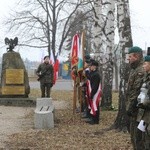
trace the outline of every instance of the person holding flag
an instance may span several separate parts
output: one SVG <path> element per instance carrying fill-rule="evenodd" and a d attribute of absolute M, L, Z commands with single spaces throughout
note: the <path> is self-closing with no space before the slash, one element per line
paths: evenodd
<path fill-rule="evenodd" d="M 44 62 L 39 65 L 37 69 L 36 73 L 38 76 L 38 81 L 40 81 L 41 97 L 50 97 L 50 95 L 51 89 L 53 85 L 54 71 L 53 67 L 50 63 L 50 59 L 49 56 L 45 56 L 44 58 Z"/>
<path fill-rule="evenodd" d="M 94 60 L 93 60 L 90 65 L 90 77 L 88 81 L 87 82 L 87 93 L 88 101 L 89 105 L 88 105 L 90 112 L 91 115 L 88 121 L 85 121 L 88 123 L 93 125 L 94 124 L 99 124 L 99 106 L 101 95 L 101 79 L 100 75 L 98 71 L 98 62 Z"/>

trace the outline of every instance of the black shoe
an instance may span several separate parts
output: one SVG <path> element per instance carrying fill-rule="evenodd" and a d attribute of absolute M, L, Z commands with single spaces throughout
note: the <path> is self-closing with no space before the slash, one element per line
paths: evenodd
<path fill-rule="evenodd" d="M 83 121 L 87 122 L 92 120 L 89 118 L 83 118 Z"/>
<path fill-rule="evenodd" d="M 92 125 L 96 124 L 100 124 L 99 123 L 98 121 L 94 121 L 90 119 L 91 120 L 86 121 L 86 123 L 88 123 Z"/>

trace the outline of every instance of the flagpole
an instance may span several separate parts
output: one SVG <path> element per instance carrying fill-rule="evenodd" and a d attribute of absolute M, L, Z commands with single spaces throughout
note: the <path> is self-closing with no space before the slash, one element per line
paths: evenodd
<path fill-rule="evenodd" d="M 74 79 L 74 86 L 73 84 L 74 88 L 73 99 L 73 114 L 75 114 L 76 106 L 77 94 L 76 79 L 75 81 Z"/>
<path fill-rule="evenodd" d="M 82 45 L 81 46 L 82 50 L 81 48 L 82 52 L 82 55 L 83 59 L 82 57 L 83 61 L 83 68 L 84 70 L 84 54 L 85 40 L 85 30 L 84 31 L 83 29 L 81 38 L 82 44 L 81 42 Z M 80 101 L 80 115 L 82 112 L 83 103 L 82 94 L 82 85 L 80 84 L 80 85 L 79 88 L 80 86 L 79 90 L 79 94 L 80 96 L 79 95 Z M 82 71 L 80 77 L 80 83 L 82 82 L 83 69 Z"/>

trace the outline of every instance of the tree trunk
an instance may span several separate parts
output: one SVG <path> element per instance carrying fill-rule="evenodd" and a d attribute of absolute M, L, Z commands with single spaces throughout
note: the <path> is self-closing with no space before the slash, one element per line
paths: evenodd
<path fill-rule="evenodd" d="M 112 102 L 112 95 L 113 77 L 113 57 L 112 52 L 114 49 L 114 22 L 115 18 L 114 14 L 115 10 L 115 4 L 114 0 L 110 0 L 108 4 L 108 10 L 107 14 L 105 30 L 106 44 L 106 49 L 105 54 L 103 58 L 104 59 L 103 64 L 103 82 L 104 80 L 103 87 L 103 92 L 102 103 L 102 107 L 109 109 L 111 108 Z"/>
<path fill-rule="evenodd" d="M 100 63 L 100 70 L 102 75 L 102 67 L 101 69 L 102 63 L 102 51 L 103 53 L 102 47 L 103 43 L 102 45 L 103 42 L 102 37 L 103 39 L 103 34 L 102 29 L 103 31 L 102 27 L 103 29 L 102 13 L 102 2 L 100 0 L 96 0 L 94 3 L 94 21 L 93 36 L 93 41 L 92 39 L 93 46 L 93 50 L 91 52 L 95 53 L 94 54 L 95 59 Z"/>
<path fill-rule="evenodd" d="M 119 40 L 120 38 L 119 44 L 119 48 L 121 51 L 121 57 L 120 74 L 120 80 L 119 97 L 119 108 L 118 113 L 116 119 L 114 123 L 115 128 L 122 130 L 126 130 L 127 129 L 126 110 L 126 105 L 125 107 L 126 99 L 126 90 L 128 75 L 128 70 L 129 72 L 128 66 L 125 62 L 125 55 L 126 49 L 127 49 L 132 46 L 132 39 L 130 19 L 129 8 L 129 4 L 128 0 L 118 0 L 117 3 L 117 18 L 118 22 Z"/>

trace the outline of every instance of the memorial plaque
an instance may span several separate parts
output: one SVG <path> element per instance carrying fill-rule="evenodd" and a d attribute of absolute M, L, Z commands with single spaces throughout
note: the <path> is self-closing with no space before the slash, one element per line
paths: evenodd
<path fill-rule="evenodd" d="M 2 95 L 24 95 L 25 93 L 25 87 L 23 86 L 5 86 L 3 87 L 2 88 Z"/>
<path fill-rule="evenodd" d="M 6 69 L 6 84 L 24 84 L 24 69 Z"/>

